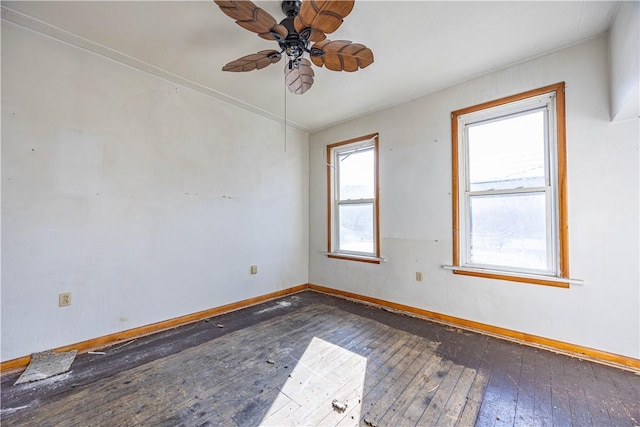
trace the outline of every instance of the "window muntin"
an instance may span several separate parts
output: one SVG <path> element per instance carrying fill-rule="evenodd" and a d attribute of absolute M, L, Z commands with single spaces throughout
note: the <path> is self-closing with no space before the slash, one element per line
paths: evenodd
<path fill-rule="evenodd" d="M 327 149 L 330 162 L 328 168 L 329 180 L 329 254 L 352 255 L 359 257 L 379 257 L 377 188 L 378 190 L 377 167 L 377 134 L 364 137 L 335 144 L 329 145 Z"/>
<path fill-rule="evenodd" d="M 453 113 L 454 145 L 454 265 L 502 274 L 521 273 L 545 276 L 568 277 L 566 233 L 566 214 L 565 201 L 559 194 L 565 194 L 564 163 L 564 93 L 557 94 L 564 86 L 560 84 Z M 558 108 L 558 97 L 561 98 L 561 115 Z"/>

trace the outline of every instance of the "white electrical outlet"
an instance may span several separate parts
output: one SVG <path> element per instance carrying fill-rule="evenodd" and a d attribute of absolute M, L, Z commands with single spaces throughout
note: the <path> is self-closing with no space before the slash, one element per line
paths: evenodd
<path fill-rule="evenodd" d="M 70 291 L 65 293 L 60 293 L 59 296 L 59 307 L 71 306 L 71 295 Z"/>
<path fill-rule="evenodd" d="M 257 274 L 258 272 L 258 266 L 256 265 L 251 265 L 251 266 L 250 270 L 251 274 Z"/>
<path fill-rule="evenodd" d="M 416 272 L 416 281 L 421 282 L 423 281 L 423 273 L 421 272 Z"/>

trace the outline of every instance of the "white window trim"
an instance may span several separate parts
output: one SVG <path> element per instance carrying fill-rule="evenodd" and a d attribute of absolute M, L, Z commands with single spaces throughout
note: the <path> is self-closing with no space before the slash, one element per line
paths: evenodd
<path fill-rule="evenodd" d="M 367 135 L 367 136 L 329 145 L 327 149 L 329 162 L 327 162 L 329 190 L 329 205 L 328 209 L 329 221 L 329 250 L 323 254 L 333 258 L 378 263 L 386 261 L 380 257 L 379 238 L 378 172 L 378 134 Z M 338 164 L 338 156 L 345 153 L 366 151 L 373 150 L 374 156 L 374 197 L 358 199 L 338 199 L 339 193 L 339 168 L 334 167 Z M 373 252 L 366 252 L 343 250 L 339 250 L 339 209 L 341 205 L 352 205 L 363 204 L 372 206 L 373 216 Z"/>
<path fill-rule="evenodd" d="M 568 266 L 568 233 L 566 205 L 566 165 L 564 95 L 564 82 L 457 111 L 452 113 L 452 126 L 454 151 L 454 254 L 453 265 L 443 267 L 459 274 L 555 286 L 568 287 L 569 283 L 585 283 L 577 279 L 569 279 Z M 468 174 L 465 143 L 466 125 L 489 120 L 497 120 L 508 115 L 534 110 L 541 108 L 546 109 L 546 143 L 545 174 L 548 181 L 544 187 L 505 191 L 509 193 L 543 191 L 552 203 L 547 203 L 547 222 L 551 224 L 546 238 L 553 243 L 546 246 L 552 253 L 552 267 L 544 271 L 491 265 L 487 266 L 466 262 L 469 258 L 467 233 L 468 227 Z M 491 190 L 496 194 L 502 190 Z"/>
<path fill-rule="evenodd" d="M 459 185 L 458 194 L 463 196 L 459 198 L 460 249 L 460 266 L 462 267 L 511 273 L 528 274 L 556 277 L 559 270 L 557 242 L 557 210 L 558 202 L 556 192 L 557 149 L 555 119 L 555 91 L 522 100 L 458 116 L 458 148 L 460 164 L 458 169 L 460 174 L 465 179 L 459 179 Z M 546 210 L 546 226 L 547 268 L 544 270 L 530 269 L 514 266 L 508 266 L 488 265 L 470 262 L 470 203 L 471 197 L 504 194 L 533 194 L 544 193 Z M 546 185 L 542 187 L 533 187 L 496 190 L 470 190 L 469 174 L 468 127 L 477 124 L 501 120 L 506 118 L 530 113 L 535 111 L 544 111 L 544 121 L 545 155 L 544 164 Z"/>
<path fill-rule="evenodd" d="M 581 285 L 585 284 L 585 281 L 581 279 L 544 276 L 535 274 L 517 273 L 509 273 L 509 276 L 526 280 L 530 280 L 534 281 L 538 280 L 542 280 L 554 283 L 559 287 L 564 287 L 563 284 L 576 284 Z M 480 275 L 490 275 L 495 274 L 495 270 L 489 269 L 454 266 L 450 265 L 443 265 L 442 268 L 448 270 L 460 273 L 476 273 Z"/>

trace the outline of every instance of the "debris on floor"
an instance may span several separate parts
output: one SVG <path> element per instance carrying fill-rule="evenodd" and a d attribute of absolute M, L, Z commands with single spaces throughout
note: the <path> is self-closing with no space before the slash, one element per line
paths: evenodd
<path fill-rule="evenodd" d="M 58 353 L 51 350 L 32 354 L 29 365 L 16 381 L 14 385 L 42 380 L 51 377 L 65 373 L 69 370 L 77 354 L 77 350 L 73 350 L 66 352 L 62 352 Z"/>
<path fill-rule="evenodd" d="M 276 304 L 266 308 L 260 310 L 256 312 L 253 313 L 256 314 L 260 314 L 274 310 L 281 308 L 285 308 L 291 306 L 291 303 L 287 301 L 277 301 Z"/>
<path fill-rule="evenodd" d="M 0 415 L 5 416 L 11 414 L 20 410 L 23 409 L 27 408 L 29 405 L 25 405 L 21 406 L 13 408 L 8 408 L 0 409 Z"/>
<path fill-rule="evenodd" d="M 332 402 L 333 409 L 340 413 L 345 411 L 347 407 L 347 404 L 343 402 L 341 402 L 336 399 L 335 398 Z"/>
<path fill-rule="evenodd" d="M 377 427 L 377 423 L 375 421 L 368 417 L 365 417 L 364 419 L 364 423 L 369 426 L 373 427 Z"/>
<path fill-rule="evenodd" d="M 90 351 L 86 353 L 89 353 L 87 354 L 98 355 L 106 355 L 106 352 L 96 351 Z"/>
<path fill-rule="evenodd" d="M 137 338 L 128 341 L 112 349 L 114 351 L 115 351 L 124 347 L 136 341 L 137 339 Z"/>
<path fill-rule="evenodd" d="M 217 324 L 216 326 L 219 328 L 224 328 L 224 325 L 222 324 Z"/>
<path fill-rule="evenodd" d="M 268 359 L 266 362 L 269 364 L 275 364 L 275 361 L 271 359 Z"/>

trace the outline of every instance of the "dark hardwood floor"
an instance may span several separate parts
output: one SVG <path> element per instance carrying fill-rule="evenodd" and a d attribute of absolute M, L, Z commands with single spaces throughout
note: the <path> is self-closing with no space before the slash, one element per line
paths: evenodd
<path fill-rule="evenodd" d="M 1 422 L 3 426 L 189 426 L 216 425 L 229 426 L 286 425 L 456 426 L 640 426 L 640 376 L 634 373 L 458 329 L 311 291 L 307 291 L 210 319 L 102 349 L 105 354 L 82 354 L 77 357 L 70 372 L 47 380 L 14 386 L 18 373 L 4 374 L 1 379 Z"/>

